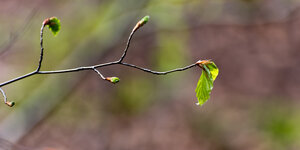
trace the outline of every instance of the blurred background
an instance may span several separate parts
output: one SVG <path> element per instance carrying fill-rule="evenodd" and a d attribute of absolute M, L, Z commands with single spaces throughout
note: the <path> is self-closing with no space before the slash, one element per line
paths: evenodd
<path fill-rule="evenodd" d="M 201 73 L 199 67 L 163 76 L 157 76 L 122 66 L 112 66 L 99 69 L 105 76 L 117 76 L 122 80 L 116 85 L 103 81 L 94 71 L 85 71 L 74 73 L 46 75 L 37 75 L 3 87 L 10 101 L 16 101 L 16 106 L 12 108 L 0 104 L 0 149 L 9 150 L 153 150 L 300 150 L 300 144 L 300 66 L 300 1 L 296 0 L 141 0 L 53 0 L 29 0 L 25 1 L 9 0 L 0 0 L 0 83 L 32 71 L 36 68 L 39 57 L 39 30 L 45 18 L 56 16 L 61 20 L 62 30 L 55 38 L 47 28 L 44 34 L 45 57 L 41 70 L 52 70 L 91 65 L 117 60 L 121 55 L 130 32 L 136 22 L 146 15 L 151 15 L 150 21 L 135 34 L 125 61 L 134 64 L 159 71 L 164 71 L 188 65 L 202 59 L 212 59 L 220 69 L 220 73 L 215 83 L 210 100 L 202 107 L 195 105 L 197 101 L 194 90 Z"/>

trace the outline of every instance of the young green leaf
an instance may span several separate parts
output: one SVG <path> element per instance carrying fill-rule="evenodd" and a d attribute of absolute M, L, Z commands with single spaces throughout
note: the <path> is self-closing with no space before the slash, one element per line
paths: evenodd
<path fill-rule="evenodd" d="M 52 18 L 49 18 L 44 21 L 44 25 L 49 27 L 50 31 L 53 31 L 51 32 L 55 35 L 53 36 L 56 36 L 60 30 L 61 26 L 60 24 L 60 20 L 59 19 L 55 17 L 50 17 Z"/>
<path fill-rule="evenodd" d="M 203 70 L 199 80 L 197 84 L 197 88 L 195 90 L 198 101 L 197 105 L 202 105 L 210 98 L 210 94 L 213 88 L 213 83 L 217 76 L 219 72 L 219 70 L 215 64 L 214 63 L 214 62 L 207 60 L 209 61 L 201 61 L 197 64 L 201 66 Z"/>

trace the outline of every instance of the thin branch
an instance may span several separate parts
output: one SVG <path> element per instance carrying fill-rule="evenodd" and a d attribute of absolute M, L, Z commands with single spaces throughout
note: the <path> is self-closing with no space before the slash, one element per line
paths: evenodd
<path fill-rule="evenodd" d="M 0 90 L 4 98 L 4 102 L 6 105 L 7 101 L 7 97 L 3 89 L 1 87 Z"/>
<path fill-rule="evenodd" d="M 55 74 L 64 73 L 77 72 L 87 70 L 92 70 L 96 72 L 103 80 L 106 80 L 112 83 L 116 83 L 119 82 L 119 78 L 115 77 L 105 77 L 96 69 L 98 68 L 115 65 L 120 65 L 129 67 L 133 68 L 149 73 L 157 75 L 164 75 L 175 72 L 183 71 L 199 65 L 199 63 L 197 62 L 190 65 L 184 67 L 162 72 L 156 71 L 141 67 L 131 64 L 122 62 L 126 55 L 130 45 L 130 43 L 135 32 L 147 22 L 149 18 L 150 17 L 146 16 L 136 24 L 131 33 L 129 36 L 126 46 L 122 55 L 118 61 L 114 61 L 95 65 L 91 66 L 87 66 L 79 67 L 68 69 L 60 70 L 44 71 L 40 71 L 42 64 L 44 52 L 43 41 L 43 34 L 44 28 L 49 22 L 49 18 L 45 20 L 44 21 L 40 31 L 40 47 L 41 49 L 39 62 L 36 70 L 34 71 L 18 77 L 7 81 L 2 83 L 0 83 L 0 91 L 1 91 L 4 97 L 4 101 L 7 105 L 12 106 L 14 105 L 14 102 L 10 102 L 8 101 L 4 92 L 1 88 L 2 87 L 4 86 L 20 80 L 37 74 Z"/>
<path fill-rule="evenodd" d="M 141 70 L 145 72 L 157 75 L 164 75 L 175 72 L 182 71 L 189 69 L 193 67 L 198 66 L 197 63 L 192 64 L 181 68 L 178 68 L 171 70 L 163 72 L 154 71 L 149 69 L 137 66 L 132 64 L 124 63 L 119 63 L 122 65 L 130 67 Z"/>
<path fill-rule="evenodd" d="M 95 68 L 100 68 L 102 67 L 114 65 L 120 63 L 117 61 L 113 61 L 115 62 L 111 62 L 100 64 L 95 65 L 91 66 L 86 66 L 74 68 L 61 70 L 45 71 L 40 71 L 36 73 L 38 74 L 54 74 L 61 73 L 76 72 L 86 70 L 93 70 Z M 1 88 L 1 83 L 0 86 Z"/>
<path fill-rule="evenodd" d="M 4 98 L 4 103 L 11 107 L 14 106 L 15 103 L 13 102 L 11 102 L 7 100 L 7 97 L 3 89 L 1 87 L 0 90 Z"/>
<path fill-rule="evenodd" d="M 182 71 L 189 69 L 193 67 L 198 66 L 197 62 L 190 65 L 181 68 L 177 68 L 172 70 L 162 72 L 156 71 L 151 70 L 146 68 L 140 67 L 132 64 L 121 62 L 109 62 L 111 63 L 98 64 L 98 65 L 82 67 L 67 69 L 63 70 L 45 71 L 40 71 L 36 73 L 39 74 L 52 74 L 63 73 L 76 72 L 86 70 L 94 70 L 95 68 L 99 68 L 107 66 L 116 65 L 121 65 L 133 68 L 144 71 L 145 72 L 157 75 L 164 75 L 175 72 Z M 1 83 L 0 86 L 1 88 Z"/>
<path fill-rule="evenodd" d="M 40 49 L 41 47 L 40 57 L 37 69 L 36 68 L 36 72 L 40 71 L 43 59 L 44 52 L 43 41 L 43 33 L 45 25 L 45 23 L 44 21 L 40 30 Z"/>
<path fill-rule="evenodd" d="M 137 30 L 139 28 L 134 28 L 130 34 L 129 38 L 128 38 L 126 46 L 122 55 L 118 62 L 122 62 L 126 55 L 130 45 L 131 40 L 134 34 Z"/>
<path fill-rule="evenodd" d="M 100 72 L 100 71 L 94 68 L 93 70 L 104 80 L 106 80 L 106 79 Z"/>
<path fill-rule="evenodd" d="M 114 84 L 118 82 L 119 82 L 119 78 L 117 77 L 104 77 L 100 72 L 100 71 L 95 68 L 92 69 L 102 78 L 102 79 Z"/>
<path fill-rule="evenodd" d="M 10 84 L 17 81 L 31 76 L 37 73 L 38 72 L 35 71 L 28 73 L 24 75 L 18 77 L 7 81 L 0 84 L 0 87 L 2 87 L 6 85 Z"/>
<path fill-rule="evenodd" d="M 121 63 L 125 57 L 129 48 L 131 40 L 135 32 L 144 25 L 148 22 L 149 18 L 149 16 L 146 16 L 144 17 L 138 22 L 137 23 L 134 28 L 133 28 L 127 41 L 127 43 L 122 56 L 121 57 L 118 62 Z"/>

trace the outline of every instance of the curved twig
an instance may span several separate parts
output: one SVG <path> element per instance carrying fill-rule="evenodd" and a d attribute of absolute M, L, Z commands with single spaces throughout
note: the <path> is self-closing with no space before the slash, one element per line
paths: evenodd
<path fill-rule="evenodd" d="M 36 68 L 36 72 L 40 71 L 43 59 L 44 52 L 43 41 L 43 33 L 45 25 L 44 21 L 40 30 L 40 49 L 41 47 L 40 57 L 37 69 Z"/>
<path fill-rule="evenodd" d="M 13 102 L 11 102 L 7 100 L 7 97 L 3 89 L 1 87 L 0 90 L 4 98 L 4 103 L 11 107 L 14 106 L 15 103 Z"/>

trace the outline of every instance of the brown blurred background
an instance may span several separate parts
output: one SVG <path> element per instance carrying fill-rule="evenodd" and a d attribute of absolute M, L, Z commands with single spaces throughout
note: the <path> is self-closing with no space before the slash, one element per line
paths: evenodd
<path fill-rule="evenodd" d="M 105 76 L 116 76 L 122 79 L 120 83 L 113 85 L 102 80 L 93 71 L 51 75 L 39 75 L 25 79 L 3 87 L 9 99 L 16 102 L 16 107 L 10 108 L 4 104 L 0 105 L 0 149 L 9 150 L 133 150 L 300 150 L 300 144 L 300 77 L 300 1 L 296 0 L 142 0 L 88 0 L 84 1 L 76 0 L 30 0 L 26 1 L 8 0 L 0 0 L 0 83 L 34 70 L 39 59 L 39 30 L 43 20 L 54 15 L 61 20 L 62 28 L 58 36 L 53 37 L 49 30 L 45 30 L 44 42 L 45 54 L 42 70 L 55 70 L 96 64 L 117 60 L 121 55 L 130 31 L 139 19 L 146 15 L 151 15 L 150 22 L 135 35 L 125 61 L 130 63 L 160 71 L 172 69 L 193 63 L 200 59 L 211 59 L 218 65 L 220 72 L 213 89 L 211 99 L 202 107 L 195 105 L 197 101 L 194 90 L 201 73 L 200 69 L 196 68 L 163 76 L 158 76 L 121 66 L 108 67 L 99 69 Z"/>

